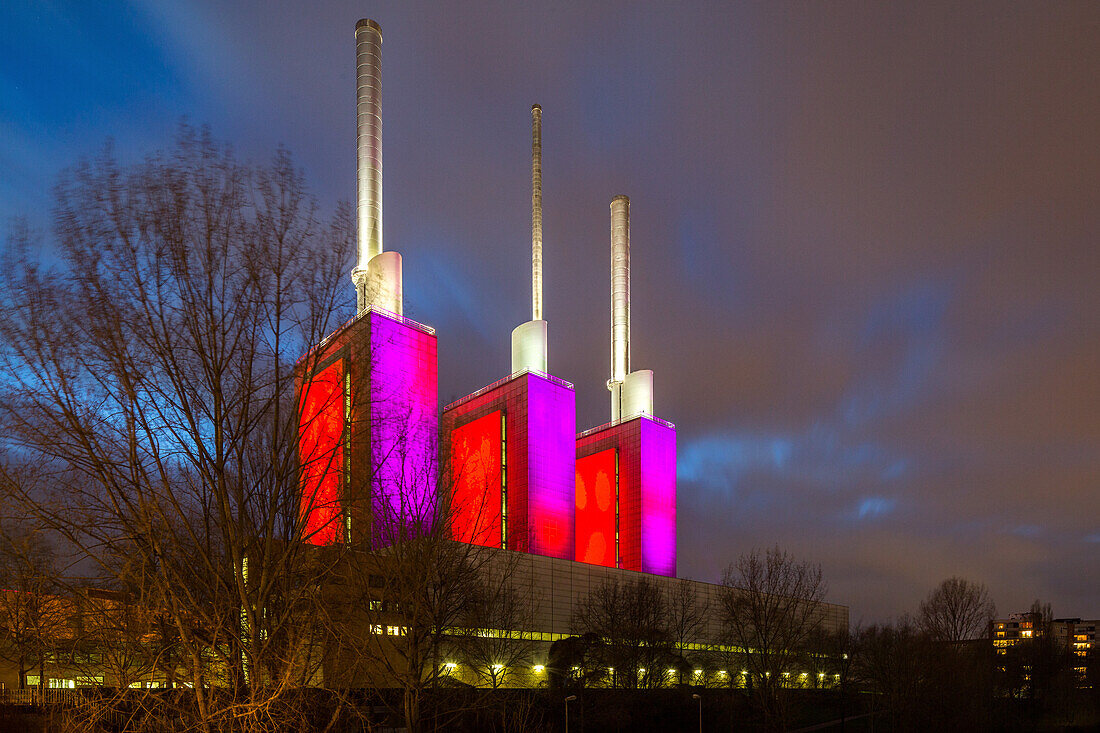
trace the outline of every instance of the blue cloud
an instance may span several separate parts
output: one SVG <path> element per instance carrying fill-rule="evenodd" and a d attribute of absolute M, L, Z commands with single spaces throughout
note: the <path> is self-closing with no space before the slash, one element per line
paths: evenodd
<path fill-rule="evenodd" d="M 896 499 L 879 497 L 869 497 L 860 501 L 855 511 L 855 518 L 860 520 L 877 518 L 891 513 L 897 505 Z"/>
<path fill-rule="evenodd" d="M 917 402 L 932 385 L 935 370 L 943 358 L 946 343 L 945 318 L 955 288 L 949 280 L 926 279 L 918 282 L 899 295 L 887 298 L 872 307 L 859 334 L 859 344 L 865 357 L 876 351 L 888 350 L 896 354 L 880 373 L 869 375 L 855 384 L 840 406 L 841 415 L 849 425 L 859 426 L 904 409 Z"/>

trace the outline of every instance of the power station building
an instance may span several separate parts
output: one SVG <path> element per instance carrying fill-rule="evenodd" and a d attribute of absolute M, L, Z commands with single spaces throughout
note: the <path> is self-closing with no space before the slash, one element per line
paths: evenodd
<path fill-rule="evenodd" d="M 578 433 L 574 385 L 549 373 L 548 323 L 543 312 L 542 239 L 542 108 L 532 107 L 532 316 L 511 333 L 511 369 L 498 380 L 438 410 L 437 350 L 434 329 L 403 317 L 401 256 L 382 247 L 381 30 L 372 20 L 361 20 L 355 28 L 357 59 L 357 261 L 352 273 L 358 316 L 312 349 L 299 362 L 300 443 L 303 541 L 318 545 L 365 541 L 376 548 L 414 534 L 437 516 L 444 516 L 453 540 L 525 554 L 520 564 L 524 580 L 544 593 L 539 633 L 566 636 L 574 605 L 596 582 L 628 578 L 631 571 L 650 575 L 664 587 L 695 581 L 676 580 L 676 427 L 654 414 L 654 372 L 630 369 L 630 247 L 629 198 L 615 195 L 610 204 L 611 363 L 609 372 L 610 422 Z M 847 628 L 847 607 L 822 604 L 829 629 Z M 696 582 L 703 595 L 715 595 L 717 586 Z"/>
<path fill-rule="evenodd" d="M 512 331 L 510 373 L 437 412 L 438 376 L 435 330 L 404 317 L 401 256 L 382 247 L 381 30 L 375 22 L 363 19 L 355 28 L 357 64 L 357 262 L 352 274 L 359 315 L 309 352 L 300 363 L 302 502 L 306 541 L 320 545 L 351 540 L 384 543 L 401 523 L 424 521 L 438 505 L 446 507 L 453 537 L 463 542 L 672 577 L 676 575 L 675 426 L 653 415 L 653 372 L 630 370 L 630 263 L 629 198 L 617 195 L 611 202 L 611 423 L 577 434 L 574 385 L 548 373 L 548 325 L 543 312 L 541 106 L 532 106 L 532 318 Z"/>

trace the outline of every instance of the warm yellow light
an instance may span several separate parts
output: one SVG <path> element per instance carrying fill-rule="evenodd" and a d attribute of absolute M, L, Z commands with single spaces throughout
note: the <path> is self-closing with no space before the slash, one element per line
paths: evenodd
<path fill-rule="evenodd" d="M 503 665 L 499 664 L 493 664 L 490 668 L 494 671 L 499 671 L 503 669 Z"/>
<path fill-rule="evenodd" d="M 544 665 L 535 665 L 533 669 L 536 673 L 542 673 L 545 669 Z"/>
<path fill-rule="evenodd" d="M 727 671 L 725 670 L 721 670 L 717 673 L 720 675 L 727 675 Z"/>
<path fill-rule="evenodd" d="M 703 674 L 703 670 L 699 669 L 695 669 L 697 670 L 694 670 L 694 675 L 701 675 Z"/>

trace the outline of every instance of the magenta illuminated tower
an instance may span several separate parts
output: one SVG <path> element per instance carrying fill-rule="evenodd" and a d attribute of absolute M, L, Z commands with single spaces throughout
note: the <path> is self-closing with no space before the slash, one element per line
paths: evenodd
<path fill-rule="evenodd" d="M 575 393 L 571 384 L 547 374 L 547 323 L 542 317 L 541 106 L 532 106 L 532 320 L 518 326 L 512 333 L 512 374 L 444 408 L 442 434 L 447 444 L 449 518 L 455 538 L 463 541 L 571 560 L 574 554 L 574 459 Z"/>
<path fill-rule="evenodd" d="M 576 536 L 575 559 L 584 562 L 674 577 L 676 572 L 676 427 L 653 415 L 653 374 L 651 370 L 630 371 L 629 198 L 617 195 L 611 203 L 612 367 L 608 386 L 611 396 L 611 423 L 585 431 L 576 437 Z"/>
<path fill-rule="evenodd" d="M 318 545 L 346 541 L 367 541 L 376 546 L 416 533 L 433 521 L 436 507 L 437 448 L 437 345 L 433 329 L 403 317 L 401 255 L 382 249 L 381 29 L 373 20 L 359 20 L 355 30 L 357 69 L 357 198 L 358 258 L 352 276 L 357 298 L 357 316 L 305 355 L 298 363 L 300 427 L 299 434 L 302 540 Z"/>

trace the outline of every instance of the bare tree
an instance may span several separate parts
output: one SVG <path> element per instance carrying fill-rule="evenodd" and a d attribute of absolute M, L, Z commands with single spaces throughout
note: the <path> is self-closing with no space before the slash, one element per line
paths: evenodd
<path fill-rule="evenodd" d="M 346 547 L 335 582 L 325 589 L 324 614 L 327 627 L 325 658 L 326 683 L 339 687 L 398 687 L 401 693 L 396 703 L 388 698 L 380 700 L 403 718 L 409 732 L 424 729 L 424 701 L 427 690 L 439 691 L 438 683 L 450 674 L 444 654 L 452 648 L 483 598 L 493 553 L 490 548 L 454 541 L 445 504 L 437 505 L 433 493 L 421 490 L 427 481 L 435 485 L 435 463 L 415 468 L 404 475 L 407 485 L 400 487 L 400 495 L 411 500 L 395 504 L 373 501 L 367 491 L 359 495 L 372 502 L 370 511 L 357 514 L 369 517 L 374 529 L 368 534 L 387 539 L 382 547 L 367 537 Z M 436 696 L 434 713 L 447 715 Z M 507 582 L 507 572 L 496 576 L 501 583 Z M 445 492 L 447 475 L 440 479 Z"/>
<path fill-rule="evenodd" d="M 876 695 L 880 711 L 884 708 L 892 730 L 915 730 L 920 709 L 924 706 L 926 681 L 929 673 L 927 643 L 920 630 L 911 618 L 903 617 L 893 624 L 873 625 L 861 631 L 856 642 L 857 652 L 854 673 L 864 687 Z"/>
<path fill-rule="evenodd" d="M 598 640 L 598 647 L 589 650 L 590 657 L 597 667 L 586 672 L 609 677 L 613 686 L 634 689 L 650 689 L 667 684 L 669 664 L 674 661 L 668 623 L 668 608 L 666 595 L 654 582 L 643 576 L 627 581 L 605 580 L 585 597 L 575 611 L 573 625 L 575 633 L 591 636 Z"/>
<path fill-rule="evenodd" d="M 483 682 L 495 689 L 505 686 L 519 668 L 527 666 L 538 645 L 531 634 L 534 624 L 534 602 L 531 589 L 515 582 L 514 557 L 506 553 L 480 574 L 476 595 L 472 598 L 462 622 L 462 628 L 452 640 L 457 656 Z"/>
<path fill-rule="evenodd" d="M 38 687 L 46 686 L 48 664 L 55 659 L 69 642 L 68 624 L 72 606 L 62 594 L 64 588 L 59 559 L 53 546 L 39 533 L 16 530 L 0 534 L 0 602 L 0 625 L 3 635 L 0 639 L 0 655 L 17 665 L 20 690 L 26 686 L 28 674 L 36 673 Z"/>
<path fill-rule="evenodd" d="M 686 581 L 676 581 L 669 590 L 667 603 L 668 609 L 668 629 L 675 652 L 679 657 L 676 666 L 679 684 L 683 684 L 683 676 L 692 662 L 686 649 L 689 643 L 697 641 L 709 622 L 709 598 L 701 597 L 695 585 Z"/>
<path fill-rule="evenodd" d="M 975 639 L 988 638 L 990 624 L 996 613 L 994 605 L 984 584 L 976 583 L 957 577 L 952 577 L 941 582 L 920 605 L 919 626 L 932 640 L 956 644 Z"/>
<path fill-rule="evenodd" d="M 59 184 L 53 256 L 39 259 L 27 237 L 11 243 L 0 291 L 7 316 L 0 325 L 0 357 L 5 375 L 0 406 L 5 449 L 22 452 L 44 468 L 33 481 L 10 471 L 6 476 L 21 507 L 36 524 L 56 532 L 118 586 L 137 586 L 140 604 L 161 610 L 177 653 L 178 677 L 190 685 L 194 710 L 178 710 L 201 729 L 242 729 L 279 724 L 287 691 L 308 678 L 316 592 L 334 560 L 302 543 L 298 462 L 298 391 L 311 387 L 297 382 L 294 360 L 338 324 L 337 292 L 346 284 L 342 257 L 350 248 L 350 217 L 345 206 L 323 223 L 290 156 L 281 150 L 267 166 L 242 163 L 205 133 L 184 128 L 175 149 L 123 167 L 109 154 L 76 167 Z"/>
<path fill-rule="evenodd" d="M 723 616 L 730 642 L 742 648 L 747 672 L 769 728 L 782 728 L 785 716 L 784 688 L 806 643 L 822 625 L 825 588 L 820 567 L 796 560 L 778 548 L 763 552 L 753 550 L 728 567 L 723 578 L 724 591 L 721 597 Z"/>

